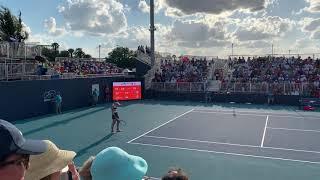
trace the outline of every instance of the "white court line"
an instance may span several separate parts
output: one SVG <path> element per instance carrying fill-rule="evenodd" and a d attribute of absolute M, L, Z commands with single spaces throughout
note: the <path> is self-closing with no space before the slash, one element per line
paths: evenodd
<path fill-rule="evenodd" d="M 177 147 L 171 146 L 155 145 L 151 144 L 137 143 L 130 143 L 133 144 L 148 146 L 159 147 L 165 148 L 176 149 L 185 150 L 201 152 L 213 153 L 220 154 L 230 155 L 239 156 L 248 157 L 259 158 L 266 159 L 279 160 L 288 161 L 304 163 L 319 164 L 320 164 L 320 162 L 306 161 L 302 160 L 288 159 L 284 158 L 280 158 L 264 156 L 251 155 L 235 153 L 231 153 L 215 151 L 204 150 L 188 148 Z"/>
<path fill-rule="evenodd" d="M 250 147 L 259 148 L 260 146 L 249 145 L 237 144 L 230 143 L 226 143 L 211 141 L 205 141 L 197 140 L 189 139 L 173 138 L 166 137 L 154 136 L 149 136 L 147 135 L 143 137 L 147 137 L 161 139 L 175 140 L 182 141 L 197 142 L 204 143 L 213 144 L 228 145 L 235 146 Z"/>
<path fill-rule="evenodd" d="M 206 141 L 190 139 L 174 138 L 165 137 L 157 136 L 149 136 L 147 135 L 143 137 L 160 139 L 175 140 L 180 141 L 197 142 L 210 144 L 227 145 L 233 146 L 246 147 L 255 148 L 266 149 L 277 150 L 292 151 L 296 152 L 313 153 L 320 154 L 320 152 L 316 151 L 300 150 L 296 149 L 280 148 L 268 146 L 263 146 L 247 145 L 240 144 L 226 143 L 211 141 Z"/>
<path fill-rule="evenodd" d="M 309 132 L 311 132 L 320 133 L 320 130 L 313 130 L 299 129 L 295 129 L 285 128 L 281 128 L 267 127 L 269 129 L 279 130 L 294 131 Z"/>
<path fill-rule="evenodd" d="M 261 148 L 264 149 L 268 149 L 277 150 L 292 151 L 296 152 L 311 153 L 320 154 L 320 152 L 318 151 L 301 150 L 297 149 L 282 148 L 273 147 L 269 146 L 265 146 Z"/>
<path fill-rule="evenodd" d="M 135 138 L 127 142 L 128 143 L 130 143 L 139 138 L 159 128 L 179 118 L 193 111 L 194 109 L 194 108 L 190 110 L 170 120 L 150 130 Z"/>
<path fill-rule="evenodd" d="M 269 112 L 253 111 L 236 111 L 242 113 L 246 113 L 261 114 L 283 114 L 281 113 L 273 113 L 269 111 Z M 232 112 L 229 110 L 218 110 L 202 109 L 195 109 L 195 111 L 199 111 L 214 112 Z M 294 113 L 286 113 L 289 114 L 295 115 Z"/>
<path fill-rule="evenodd" d="M 258 117 L 270 116 L 275 117 L 283 117 L 292 118 L 303 119 L 307 118 L 308 119 L 312 119 L 316 120 L 318 118 L 314 117 L 302 117 L 292 116 L 282 115 L 278 114 L 280 115 L 275 115 L 267 114 L 267 113 L 263 115 L 261 114 L 241 114 L 241 111 L 240 113 L 236 111 L 236 114 L 239 115 L 257 116 Z M 227 113 L 216 111 L 217 112 L 211 111 L 201 111 L 195 110 L 192 112 L 197 113 L 207 113 L 211 114 L 209 113 L 216 114 L 225 114 L 229 115 L 230 114 L 234 114 L 229 111 L 231 113 Z"/>
<path fill-rule="evenodd" d="M 233 115 L 232 111 L 231 113 L 225 113 L 217 112 L 219 113 L 215 112 L 210 112 L 200 111 L 194 110 L 193 113 L 200 113 L 207 114 L 205 113 L 212 114 L 220 114 Z M 236 115 L 246 115 L 251 116 L 264 117 L 268 115 L 264 115 L 252 114 L 241 114 L 237 112 L 236 111 Z"/>
<path fill-rule="evenodd" d="M 320 118 L 320 117 L 315 117 L 311 116 L 307 117 L 291 116 L 281 115 L 275 115 L 269 114 L 269 116 L 276 117 L 285 117 L 292 118 L 301 119 L 306 120 L 304 119 L 312 120 L 316 120 Z"/>
<path fill-rule="evenodd" d="M 258 114 L 262 114 L 272 116 L 290 117 L 295 118 L 303 118 L 316 119 L 320 118 L 320 116 L 306 115 L 306 117 L 299 117 L 295 116 L 299 114 L 295 113 L 274 113 L 269 111 L 269 112 L 252 111 L 237 111 L 235 112 L 242 113 L 247 113 Z M 210 112 L 214 113 L 227 112 L 231 112 L 233 111 L 227 110 L 218 110 L 202 109 L 195 109 L 195 111 Z M 288 115 L 293 115 L 291 116 L 286 116 Z"/>
<path fill-rule="evenodd" d="M 269 116 L 267 116 L 265 125 L 263 135 L 261 142 L 261 146 L 259 147 L 263 147 L 265 138 L 266 130 L 267 129 Z"/>

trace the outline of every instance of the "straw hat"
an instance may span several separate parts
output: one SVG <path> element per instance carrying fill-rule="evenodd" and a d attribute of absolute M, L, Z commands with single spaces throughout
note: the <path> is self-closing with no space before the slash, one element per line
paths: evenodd
<path fill-rule="evenodd" d="M 25 178 L 25 180 L 38 180 L 61 170 L 73 161 L 73 160 L 76 155 L 76 153 L 72 151 L 60 150 L 55 144 L 48 140 L 44 140 L 44 141 L 47 145 L 47 151 L 42 154 L 38 155 L 30 156 L 30 166 L 26 173 Z"/>

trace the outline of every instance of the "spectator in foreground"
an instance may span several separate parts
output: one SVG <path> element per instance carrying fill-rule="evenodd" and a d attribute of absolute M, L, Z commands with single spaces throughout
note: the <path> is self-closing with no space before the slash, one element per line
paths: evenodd
<path fill-rule="evenodd" d="M 40 154 L 46 151 L 46 144 L 42 141 L 25 139 L 22 134 L 20 130 L 10 123 L 6 121 L 0 119 L 0 180 L 23 180 L 27 169 L 29 168 L 29 155 Z"/>
<path fill-rule="evenodd" d="M 162 177 L 162 180 L 189 180 L 188 176 L 184 173 L 182 169 L 178 168 L 172 168 L 174 169 L 170 169 L 166 175 Z"/>
<path fill-rule="evenodd" d="M 80 176 L 82 180 L 92 180 L 92 177 L 90 169 L 91 169 L 92 163 L 95 158 L 96 157 L 92 156 L 87 159 L 89 160 L 86 160 L 82 166 L 79 171 Z"/>
<path fill-rule="evenodd" d="M 76 153 L 72 151 L 62 150 L 58 149 L 58 147 L 50 141 L 46 140 L 44 141 L 47 145 L 47 151 L 42 154 L 38 155 L 30 156 L 30 166 L 25 176 L 25 180 L 70 180 L 68 179 L 76 180 L 80 180 L 79 175 L 77 172 L 73 163 L 73 160 L 76 155 Z M 68 169 L 68 171 L 62 172 L 63 169 Z"/>
<path fill-rule="evenodd" d="M 147 171 L 148 167 L 146 161 L 142 158 L 137 156 L 131 155 L 121 149 L 117 147 L 110 147 L 105 149 L 98 153 L 96 157 L 91 157 L 85 162 L 83 166 L 80 170 L 80 174 L 84 180 L 124 180 L 139 180 L 143 179 Z"/>

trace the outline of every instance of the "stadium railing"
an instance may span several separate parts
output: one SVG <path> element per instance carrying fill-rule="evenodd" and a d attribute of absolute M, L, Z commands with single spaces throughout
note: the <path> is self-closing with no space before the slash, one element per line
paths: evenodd
<path fill-rule="evenodd" d="M 37 68 L 37 64 L 35 63 L 31 63 L 18 60 L 10 59 L 1 59 L 0 62 L 0 80 L 6 80 L 19 79 L 24 76 L 27 75 L 33 74 L 34 73 L 36 68 Z"/>
<path fill-rule="evenodd" d="M 291 83 L 287 82 L 279 83 L 249 83 L 227 82 L 222 82 L 220 88 L 217 92 L 228 93 L 250 93 L 267 94 L 271 92 L 276 95 L 302 95 L 309 96 L 315 91 L 320 91 L 320 88 L 315 86 L 313 83 Z M 181 82 L 177 83 L 161 82 L 152 82 L 151 87 L 152 90 L 160 91 L 175 92 L 207 92 L 207 82 Z"/>
<path fill-rule="evenodd" d="M 163 91 L 168 91 L 189 92 L 205 92 L 207 87 L 207 82 L 182 82 L 176 83 L 158 82 L 154 82 L 152 83 L 151 84 L 151 88 L 152 90 Z"/>
<path fill-rule="evenodd" d="M 111 77 L 135 77 L 132 75 L 128 75 L 125 73 L 121 73 L 103 74 L 93 74 L 79 75 L 72 73 L 65 73 L 61 75 L 29 75 L 23 76 L 22 80 L 43 80 L 60 79 L 70 79 L 87 78 L 94 78 Z"/>
<path fill-rule="evenodd" d="M 292 83 L 288 82 L 274 83 L 251 83 L 225 82 L 221 82 L 220 92 L 231 92 L 242 93 L 240 92 L 247 93 L 260 93 L 265 94 L 271 92 L 274 94 L 289 95 L 309 95 L 313 91 L 319 90 L 319 87 L 317 87 L 312 83 Z"/>

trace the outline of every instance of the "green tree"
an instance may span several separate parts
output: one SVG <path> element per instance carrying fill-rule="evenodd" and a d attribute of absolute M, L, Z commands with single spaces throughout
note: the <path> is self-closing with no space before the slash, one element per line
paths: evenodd
<path fill-rule="evenodd" d="M 73 57 L 74 49 L 70 48 L 69 50 L 68 48 L 69 56 L 70 57 L 72 58 Z"/>
<path fill-rule="evenodd" d="M 85 54 L 84 57 L 85 58 L 91 58 L 93 57 L 89 54 Z"/>
<path fill-rule="evenodd" d="M 108 55 L 110 55 L 106 59 L 107 62 L 115 64 L 119 67 L 124 68 L 134 68 L 135 66 L 135 61 L 134 57 L 135 55 L 133 51 L 126 47 L 117 47 L 111 51 Z"/>
<path fill-rule="evenodd" d="M 59 51 L 59 46 L 61 46 L 57 43 L 55 42 L 51 44 L 52 47 L 55 52 L 57 52 Z M 58 54 L 59 53 L 57 53 L 57 54 Z"/>
<path fill-rule="evenodd" d="M 47 48 L 43 48 L 42 51 L 42 55 L 46 57 L 49 61 L 55 61 L 55 56 L 56 58 L 55 52 L 54 54 L 53 50 Z"/>
<path fill-rule="evenodd" d="M 22 42 L 27 39 L 29 35 L 28 34 L 23 28 L 21 16 L 21 12 L 19 12 L 18 19 L 16 16 L 12 15 L 11 11 L 8 8 L 1 6 L 0 13 L 0 40 L 5 41 L 11 42 L 12 41 Z"/>
<path fill-rule="evenodd" d="M 75 52 L 74 53 L 75 57 L 78 58 L 82 58 L 86 55 L 85 54 L 82 49 L 83 48 L 76 48 Z"/>
<path fill-rule="evenodd" d="M 61 51 L 58 56 L 61 57 L 69 57 L 69 52 L 67 51 Z"/>

